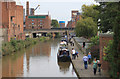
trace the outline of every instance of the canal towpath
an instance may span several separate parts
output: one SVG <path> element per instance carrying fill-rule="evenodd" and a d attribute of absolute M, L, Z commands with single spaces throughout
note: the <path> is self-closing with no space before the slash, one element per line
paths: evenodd
<path fill-rule="evenodd" d="M 84 55 L 85 52 L 86 54 L 86 49 L 84 48 L 85 49 L 78 47 L 81 46 L 82 48 L 82 44 L 78 42 L 82 41 L 80 42 L 82 42 L 86 40 L 86 41 L 88 40 L 84 38 L 80 38 L 76 37 L 78 38 L 73 38 L 72 41 L 74 42 L 74 46 L 72 46 L 68 45 L 68 47 L 70 51 L 71 52 L 72 52 L 72 48 L 73 48 L 77 51 L 79 52 L 79 57 L 75 59 L 72 59 L 72 63 L 77 75 L 78 75 L 78 78 L 83 79 L 87 79 L 85 78 L 90 79 L 109 79 L 109 76 L 107 72 L 105 71 L 101 71 L 101 75 L 100 76 L 97 70 L 96 76 L 95 74 L 94 76 L 92 65 L 89 65 L 88 63 L 88 69 L 84 69 L 84 64 L 82 59 Z M 90 44 L 86 44 L 86 48 L 88 45 Z"/>

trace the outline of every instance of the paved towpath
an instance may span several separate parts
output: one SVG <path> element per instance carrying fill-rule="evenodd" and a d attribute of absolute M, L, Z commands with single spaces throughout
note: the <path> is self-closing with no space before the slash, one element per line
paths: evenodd
<path fill-rule="evenodd" d="M 84 54 L 83 54 L 84 53 L 79 50 L 79 48 L 77 46 L 74 40 L 72 39 L 72 41 L 74 41 L 74 43 L 75 45 L 74 46 L 70 46 L 70 44 L 68 45 L 68 47 L 71 53 L 72 48 L 74 48 L 77 51 L 79 52 L 79 57 L 75 59 L 76 60 L 72 59 L 72 62 L 75 69 L 75 70 L 78 76 L 80 77 L 80 79 L 108 79 L 108 78 L 106 78 L 106 77 L 109 77 L 108 74 L 104 71 L 102 71 L 100 76 L 98 72 L 96 73 L 96 75 L 93 74 L 93 68 L 92 68 L 92 65 L 88 65 L 88 69 L 84 69 L 84 64 L 83 64 L 83 61 L 82 58 L 83 58 Z M 83 50 L 85 52 L 85 51 Z M 104 77 L 105 77 L 105 78 Z"/>

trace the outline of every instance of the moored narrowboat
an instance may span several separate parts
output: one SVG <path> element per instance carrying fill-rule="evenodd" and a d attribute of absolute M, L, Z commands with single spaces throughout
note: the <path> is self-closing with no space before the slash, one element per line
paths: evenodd
<path fill-rule="evenodd" d="M 68 51 L 67 47 L 61 46 L 63 47 L 60 47 L 57 55 L 58 61 L 59 62 L 67 62 L 71 61 L 69 49 Z"/>

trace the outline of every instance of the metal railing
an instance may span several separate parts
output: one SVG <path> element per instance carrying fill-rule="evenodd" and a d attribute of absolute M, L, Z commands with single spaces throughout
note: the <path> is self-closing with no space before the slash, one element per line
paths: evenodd
<path fill-rule="evenodd" d="M 68 30 L 74 30 L 74 28 L 52 28 L 50 29 L 24 29 L 24 31 L 50 31 L 61 30 L 59 31 Z"/>

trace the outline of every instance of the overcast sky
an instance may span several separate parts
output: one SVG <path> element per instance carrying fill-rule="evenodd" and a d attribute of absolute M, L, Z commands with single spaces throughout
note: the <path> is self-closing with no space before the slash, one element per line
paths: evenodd
<path fill-rule="evenodd" d="M 62 21 L 60 20 L 65 21 L 66 21 L 66 25 L 68 20 L 69 21 L 71 18 L 71 10 L 77 10 L 81 11 L 81 8 L 83 4 L 90 5 L 91 4 L 95 4 L 97 3 L 93 0 L 23 0 L 25 1 L 21 0 L 17 0 L 18 2 L 18 4 L 22 4 L 24 7 L 25 9 L 26 7 L 26 1 L 27 1 L 31 2 L 28 4 L 30 4 L 30 8 L 36 8 L 38 4 L 39 6 L 40 4 L 40 8 L 38 8 L 35 12 L 35 14 L 39 14 L 37 15 L 42 14 L 48 14 L 48 10 L 49 11 L 49 15 L 50 14 L 52 19 L 57 19 L 58 21 Z"/>

